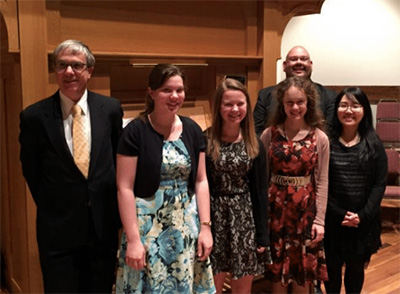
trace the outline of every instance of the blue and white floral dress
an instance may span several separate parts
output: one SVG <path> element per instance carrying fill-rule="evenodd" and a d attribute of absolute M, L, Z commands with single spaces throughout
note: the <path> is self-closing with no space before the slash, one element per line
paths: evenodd
<path fill-rule="evenodd" d="M 125 231 L 122 236 L 116 286 L 116 293 L 215 293 L 212 270 L 209 259 L 203 262 L 198 261 L 196 255 L 198 234 L 200 229 L 196 199 L 194 195 L 189 195 L 187 187 L 191 168 L 190 156 L 183 142 L 179 139 L 175 141 L 164 141 L 160 185 L 154 196 L 147 198 L 136 198 L 136 204 L 139 228 L 142 242 L 146 249 L 146 267 L 142 270 L 136 270 L 128 266 L 125 262 L 125 256 L 127 244 Z"/>

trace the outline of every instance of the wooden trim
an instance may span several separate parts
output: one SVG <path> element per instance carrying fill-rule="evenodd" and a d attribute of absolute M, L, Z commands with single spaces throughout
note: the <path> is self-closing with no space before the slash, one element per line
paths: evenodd
<path fill-rule="evenodd" d="M 7 36 L 8 48 L 7 48 L 9 52 L 19 52 L 20 50 L 19 41 L 19 37 L 18 18 L 16 17 L 18 8 L 17 0 L 9 0 L 7 1 L 0 1 L 0 13 L 4 20 L 5 29 L 7 30 Z M 0 24 L 3 25 L 3 23 Z"/>
<path fill-rule="evenodd" d="M 381 99 L 395 99 L 400 100 L 400 86 L 380 86 L 376 85 L 378 86 L 359 86 L 365 93 L 368 97 L 370 102 L 374 104 L 375 104 Z M 339 93 L 342 90 L 347 87 L 350 87 L 350 85 L 329 85 L 331 86 L 326 85 L 325 87 L 334 90 Z"/>
<path fill-rule="evenodd" d="M 96 61 L 104 63 L 127 65 L 134 63 L 139 63 L 148 64 L 168 62 L 173 63 L 193 63 L 193 65 L 200 64 L 229 64 L 258 65 L 262 64 L 262 56 L 250 55 L 218 55 L 204 54 L 200 55 L 194 54 L 160 54 L 142 53 L 120 52 L 115 52 L 93 51 Z M 53 51 L 48 51 L 48 57 L 50 61 Z"/>

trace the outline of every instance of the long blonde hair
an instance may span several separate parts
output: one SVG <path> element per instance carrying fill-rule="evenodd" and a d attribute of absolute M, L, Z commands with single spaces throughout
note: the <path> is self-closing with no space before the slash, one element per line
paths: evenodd
<path fill-rule="evenodd" d="M 244 119 L 241 121 L 240 126 L 247 153 L 250 158 L 253 159 L 259 154 L 259 147 L 255 130 L 250 97 L 246 88 L 242 83 L 234 79 L 226 78 L 228 79 L 223 80 L 217 88 L 214 95 L 212 111 L 212 125 L 207 134 L 207 155 L 211 156 L 215 161 L 219 156 L 221 143 L 223 119 L 220 112 L 221 103 L 223 94 L 228 90 L 235 90 L 240 91 L 245 95 L 247 104 L 247 113 Z"/>

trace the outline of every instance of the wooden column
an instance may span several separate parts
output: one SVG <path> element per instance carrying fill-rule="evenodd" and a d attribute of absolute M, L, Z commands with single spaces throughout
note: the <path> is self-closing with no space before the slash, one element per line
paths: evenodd
<path fill-rule="evenodd" d="M 22 106 L 24 108 L 44 98 L 48 95 L 47 91 L 48 79 L 47 37 L 46 14 L 46 4 L 45 0 L 26 0 L 18 2 L 20 58 Z M 39 262 L 36 238 L 36 208 L 28 188 L 25 184 L 25 207 L 21 205 L 21 209 L 26 211 L 26 228 L 28 252 L 27 268 L 28 276 L 23 278 L 28 280 L 28 289 L 21 289 L 25 292 L 43 292 L 42 277 Z M 14 164 L 19 164 L 19 161 L 15 161 Z"/>
<path fill-rule="evenodd" d="M 260 46 L 260 55 L 263 57 L 263 61 L 260 72 L 260 89 L 272 85 L 276 84 L 276 72 L 277 68 L 276 63 L 281 56 L 280 55 L 282 33 L 284 29 L 284 24 L 282 24 L 281 1 L 262 1 L 260 7 L 260 20 L 259 24 L 261 33 L 262 31 Z"/>
<path fill-rule="evenodd" d="M 48 74 L 47 41 L 46 12 L 46 5 L 45 0 L 25 0 L 18 3 L 20 46 L 21 69 L 23 104 L 24 108 L 29 105 L 46 97 L 47 95 Z"/>

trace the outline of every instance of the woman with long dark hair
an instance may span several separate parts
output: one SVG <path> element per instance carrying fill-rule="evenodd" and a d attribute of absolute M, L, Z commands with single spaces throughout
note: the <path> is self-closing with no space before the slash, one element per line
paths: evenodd
<path fill-rule="evenodd" d="M 380 235 L 381 231 L 380 204 L 385 190 L 387 173 L 387 159 L 384 147 L 373 128 L 371 107 L 366 95 L 359 87 L 349 87 L 340 92 L 335 101 L 335 112 L 331 124 L 330 136 L 331 142 L 331 149 L 329 175 L 329 182 L 328 205 L 326 219 L 325 247 L 329 281 L 324 283 L 328 293 L 340 293 L 342 284 L 342 268 L 345 264 L 344 284 L 347 293 L 360 293 L 364 282 L 364 271 L 370 260 L 371 255 L 377 251 L 381 245 Z"/>

